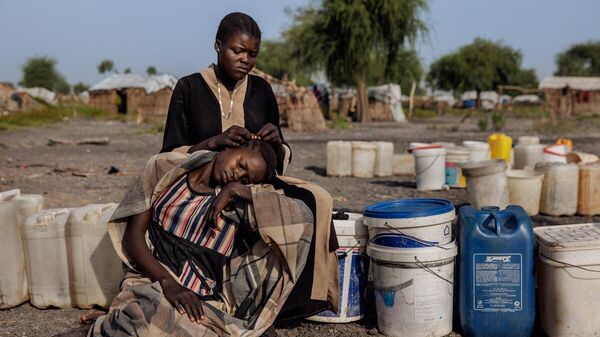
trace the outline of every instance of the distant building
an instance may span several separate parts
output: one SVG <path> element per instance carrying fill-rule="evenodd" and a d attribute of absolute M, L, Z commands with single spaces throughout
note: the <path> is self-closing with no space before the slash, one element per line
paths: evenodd
<path fill-rule="evenodd" d="M 556 115 L 565 117 L 577 115 L 585 115 L 600 114 L 600 77 L 546 77 L 540 82 L 539 87 L 545 94 L 546 108 L 552 113 Z"/>
<path fill-rule="evenodd" d="M 134 74 L 115 74 L 105 79 L 93 86 L 89 90 L 89 103 L 91 106 L 105 111 L 124 114 L 131 113 L 140 113 L 147 116 L 162 116 L 167 114 L 169 104 L 172 92 L 177 80 L 176 78 L 168 74 L 145 76 Z"/>

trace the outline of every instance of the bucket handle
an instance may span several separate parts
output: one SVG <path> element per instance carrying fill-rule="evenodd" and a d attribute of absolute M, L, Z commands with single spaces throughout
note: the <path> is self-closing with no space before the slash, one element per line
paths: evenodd
<path fill-rule="evenodd" d="M 358 242 L 353 246 L 340 255 L 341 258 L 346 258 L 350 252 L 351 253 L 353 250 L 353 249 L 359 246 L 360 242 L 356 241 Z"/>
<path fill-rule="evenodd" d="M 445 250 L 449 250 L 453 248 L 451 247 L 444 247 L 441 245 L 431 244 L 424 240 L 422 240 L 421 244 L 428 246 L 428 247 L 432 247 L 439 248 Z M 403 235 L 407 236 L 409 236 L 397 228 L 390 226 L 386 221 L 384 224 L 385 228 L 386 227 Z M 455 238 L 453 234 L 452 239 L 453 241 Z"/>
<path fill-rule="evenodd" d="M 416 175 L 419 175 L 423 173 L 432 167 L 436 162 L 442 155 L 438 154 L 432 162 L 425 168 L 419 172 L 416 172 Z"/>
<path fill-rule="evenodd" d="M 596 270 L 583 267 L 575 265 L 562 261 L 557 260 L 549 257 L 542 254 L 538 255 L 540 256 L 556 263 L 562 264 L 568 267 L 571 267 L 583 270 L 584 271 L 600 273 L 600 270 Z"/>
<path fill-rule="evenodd" d="M 414 258 L 417 265 L 422 269 L 441 279 L 446 282 L 452 285 L 454 284 L 454 282 L 449 280 L 442 276 L 437 273 L 420 261 L 416 255 Z"/>

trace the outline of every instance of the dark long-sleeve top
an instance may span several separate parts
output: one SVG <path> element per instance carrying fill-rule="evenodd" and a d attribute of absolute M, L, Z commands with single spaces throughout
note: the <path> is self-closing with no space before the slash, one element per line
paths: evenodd
<path fill-rule="evenodd" d="M 223 132 L 219 101 L 200 73 L 195 73 L 179 79 L 172 94 L 165 129 L 161 152 L 167 152 L 181 146 L 194 145 Z M 271 123 L 277 127 L 282 141 L 283 137 L 279 124 L 279 111 L 275 96 L 269 83 L 261 77 L 248 74 L 248 82 L 243 104 L 245 128 L 256 134 L 264 125 Z M 283 168 L 283 162 L 279 162 L 278 171 L 281 175 Z"/>

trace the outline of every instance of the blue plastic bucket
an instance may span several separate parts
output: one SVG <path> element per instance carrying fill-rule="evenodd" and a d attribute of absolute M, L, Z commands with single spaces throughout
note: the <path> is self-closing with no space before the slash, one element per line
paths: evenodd
<path fill-rule="evenodd" d="M 346 213 L 351 217 L 347 220 L 334 220 L 334 223 L 340 247 L 336 252 L 338 257 L 339 277 L 339 307 L 337 312 L 325 311 L 313 316 L 307 318 L 307 320 L 328 323 L 346 323 L 359 320 L 364 318 L 366 289 L 368 280 L 369 264 L 369 258 L 366 254 L 367 230 L 363 223 L 363 216 L 359 214 Z"/>
<path fill-rule="evenodd" d="M 367 207 L 364 214 L 364 222 L 368 228 L 371 241 L 376 240 L 378 245 L 401 248 L 410 248 L 429 247 L 451 242 L 452 238 L 451 224 L 455 217 L 455 213 L 453 205 L 449 200 L 432 198 L 416 198 L 387 201 L 374 204 Z"/>

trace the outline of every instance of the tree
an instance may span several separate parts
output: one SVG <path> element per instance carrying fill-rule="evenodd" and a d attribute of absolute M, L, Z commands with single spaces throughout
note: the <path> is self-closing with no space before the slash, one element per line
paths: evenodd
<path fill-rule="evenodd" d="M 329 80 L 335 85 L 355 85 L 358 89 L 358 113 L 360 121 L 369 121 L 367 87 L 369 75 L 375 67 L 383 67 L 383 78 L 387 80 L 392 78 L 402 63 L 401 54 L 408 45 L 414 45 L 418 37 L 423 36 L 427 31 L 427 25 L 419 16 L 428 9 L 426 0 L 323 0 L 319 7 L 309 6 L 298 9 L 293 18 L 294 22 L 286 34 L 294 58 L 298 59 L 300 63 L 308 68 L 312 67 L 324 69 Z"/>
<path fill-rule="evenodd" d="M 374 86 L 384 84 L 388 82 L 398 83 L 403 90 L 409 91 L 413 82 L 419 82 L 423 76 L 424 72 L 418 55 L 415 50 L 404 49 L 399 52 L 398 61 L 386 74 L 385 65 L 381 63 L 373 62 L 370 69 L 367 83 Z"/>
<path fill-rule="evenodd" d="M 99 74 L 103 74 L 115 70 L 113 61 L 106 59 L 102 61 L 101 62 L 97 67 Z"/>
<path fill-rule="evenodd" d="M 85 84 L 81 82 L 79 82 L 74 85 L 73 86 L 73 90 L 76 95 L 78 95 L 88 90 L 89 90 L 89 85 Z"/>
<path fill-rule="evenodd" d="M 156 67 L 152 66 L 148 66 L 146 70 L 146 73 L 150 76 L 155 75 L 157 74 L 157 70 Z"/>
<path fill-rule="evenodd" d="M 131 68 L 129 67 L 125 69 L 123 73 L 126 74 L 130 74 L 131 72 Z"/>
<path fill-rule="evenodd" d="M 266 72 L 275 77 L 281 79 L 296 80 L 297 85 L 310 85 L 311 83 L 309 76 L 310 71 L 301 67 L 297 61 L 291 56 L 291 48 L 285 40 L 280 41 L 274 40 L 266 40 L 261 43 L 261 47 L 256 68 Z"/>
<path fill-rule="evenodd" d="M 477 90 L 477 104 L 479 105 L 480 92 L 486 90 L 496 90 L 498 85 L 507 84 L 512 84 L 530 87 L 537 87 L 537 78 L 533 69 L 521 69 L 522 56 L 521 52 L 501 43 L 480 38 L 476 38 L 473 43 L 463 46 L 456 51 L 443 56 L 431 64 L 429 73 L 427 75 L 427 80 L 433 88 L 463 92 L 469 90 Z"/>
<path fill-rule="evenodd" d="M 28 88 L 35 87 L 42 87 L 49 90 L 65 94 L 70 92 L 70 87 L 63 75 L 56 70 L 56 60 L 46 56 L 39 57 L 30 57 L 22 67 L 23 77 L 19 84 Z"/>
<path fill-rule="evenodd" d="M 554 75 L 561 76 L 583 76 L 587 77 L 596 76 L 600 76 L 600 41 L 591 41 L 589 42 L 576 44 L 572 46 L 567 50 L 557 55 L 556 59 L 557 69 Z"/>

